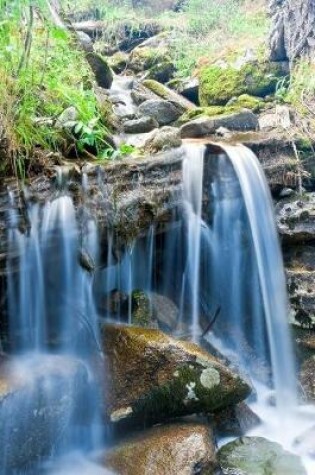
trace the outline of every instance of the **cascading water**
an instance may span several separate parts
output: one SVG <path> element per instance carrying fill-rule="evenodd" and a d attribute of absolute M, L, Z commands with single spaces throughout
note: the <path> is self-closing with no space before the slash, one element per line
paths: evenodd
<path fill-rule="evenodd" d="M 197 341 L 199 333 L 199 284 L 200 252 L 202 221 L 201 214 L 202 208 L 203 173 L 204 163 L 205 147 L 196 145 L 186 149 L 187 158 L 183 162 L 183 196 L 185 220 L 187 224 L 187 255 L 186 268 L 184 272 L 183 279 L 181 302 L 181 313 L 183 313 L 184 299 L 187 300 L 187 292 L 189 293 L 191 305 L 191 329 L 193 341 Z"/>
<path fill-rule="evenodd" d="M 188 234 L 188 250 L 192 242 L 199 254 L 197 264 L 198 274 L 190 273 L 196 279 L 192 286 L 199 302 L 199 312 L 203 301 L 208 302 L 208 309 L 216 305 L 220 308 L 219 316 L 208 335 L 210 342 L 251 377 L 256 387 L 258 401 L 254 407 L 265 422 L 256 433 L 278 441 L 291 450 L 294 439 L 313 424 L 309 418 L 299 411 L 295 367 L 288 321 L 288 304 L 282 258 L 273 212 L 272 200 L 263 171 L 255 155 L 243 146 L 232 147 L 222 146 L 223 154 L 208 158 L 216 163 L 209 191 L 210 208 L 207 212 L 210 223 L 208 228 L 202 220 L 197 221 L 196 213 L 186 214 Z M 198 179 L 191 173 L 187 173 L 187 162 L 191 161 L 191 168 L 195 170 L 196 144 L 186 146 L 187 157 L 184 166 L 184 189 L 188 189 L 195 183 L 202 184 L 202 168 Z M 193 198 L 184 192 L 184 196 L 194 210 Z M 273 387 L 276 406 L 270 403 L 270 391 Z M 313 474 L 314 464 L 305 458 L 305 463 Z M 199 152 L 204 154 L 205 146 L 199 145 Z"/>
<path fill-rule="evenodd" d="M 20 400 L 14 400 L 3 416 L 3 423 L 8 429 L 8 438 L 17 421 L 27 412 L 36 411 L 44 413 L 45 408 L 52 408 L 46 418 L 46 431 L 50 436 L 50 444 L 54 448 L 55 456 L 69 454 L 72 450 L 89 451 L 96 448 L 100 442 L 98 390 L 91 364 L 98 358 L 102 357 L 98 340 L 98 325 L 92 290 L 92 275 L 80 266 L 79 251 L 87 255 L 96 263 L 98 245 L 97 230 L 94 221 L 82 210 L 82 231 L 78 227 L 74 205 L 67 192 L 59 189 L 54 199 L 44 205 L 28 202 L 27 214 L 28 218 L 28 229 L 20 229 L 14 198 L 10 193 L 11 207 L 9 214 L 8 242 L 10 247 L 7 264 L 8 276 L 8 297 L 11 350 L 16 356 L 11 368 L 12 378 L 23 381 L 27 388 L 26 395 Z M 1 473 L 9 473 L 9 455 L 1 461 Z M 47 447 L 39 451 L 38 458 L 49 456 Z M 69 367 L 65 384 L 59 375 Z M 54 409 L 57 403 L 61 409 Z M 83 182 L 83 188 L 89 185 Z"/>

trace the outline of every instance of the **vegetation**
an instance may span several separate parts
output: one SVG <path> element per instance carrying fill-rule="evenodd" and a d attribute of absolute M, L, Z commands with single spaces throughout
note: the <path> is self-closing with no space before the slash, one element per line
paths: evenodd
<path fill-rule="evenodd" d="M 108 147 L 106 143 L 106 125 L 102 122 L 93 88 L 91 73 L 82 51 L 77 48 L 71 35 L 65 30 L 55 26 L 50 19 L 44 6 L 39 3 L 36 8 L 27 6 L 27 2 L 13 2 L 9 7 L 5 5 L 4 0 L 0 0 L 2 14 L 0 26 L 0 122 L 5 132 L 9 147 L 9 155 L 16 173 L 23 176 L 30 157 L 37 147 L 52 151 L 65 150 L 71 142 L 79 155 L 86 146 L 98 154 Z M 58 125 L 57 119 L 63 111 L 71 106 L 76 112 L 76 117 L 67 129 Z M 8 166 L 8 162 L 2 159 L 1 170 Z"/>

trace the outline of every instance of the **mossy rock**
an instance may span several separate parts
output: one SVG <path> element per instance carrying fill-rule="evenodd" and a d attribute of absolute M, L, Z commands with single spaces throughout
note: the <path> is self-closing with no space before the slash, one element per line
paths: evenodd
<path fill-rule="evenodd" d="M 242 94 L 229 104 L 229 107 L 240 108 L 240 109 L 245 108 L 251 110 L 256 113 L 261 111 L 263 108 L 265 104 L 263 100 L 261 98 L 252 96 L 248 94 Z"/>
<path fill-rule="evenodd" d="M 162 48 L 138 47 L 132 53 L 130 57 L 129 68 L 135 73 L 141 73 L 146 72 L 148 78 L 164 83 L 169 81 L 173 76 L 175 71 L 175 67 L 170 55 L 166 49 Z"/>
<path fill-rule="evenodd" d="M 119 74 L 126 70 L 129 60 L 129 56 L 126 52 L 119 51 L 112 56 L 108 58 L 108 63 L 109 65 L 115 73 Z"/>
<path fill-rule="evenodd" d="M 152 308 L 148 294 L 140 290 L 136 290 L 132 292 L 131 300 L 132 304 L 132 323 L 138 327 L 151 328 L 156 326 L 153 320 L 153 315 Z"/>
<path fill-rule="evenodd" d="M 184 111 L 189 110 L 193 110 L 197 107 L 192 103 L 179 94 L 172 90 L 166 86 L 152 79 L 148 79 L 143 81 L 143 85 L 152 92 L 161 98 L 172 102 L 176 104 L 180 108 Z"/>
<path fill-rule="evenodd" d="M 86 58 L 95 76 L 96 81 L 99 86 L 105 89 L 109 89 L 111 87 L 113 80 L 113 75 L 112 71 L 105 58 L 98 54 L 90 52 L 86 54 Z"/>
<path fill-rule="evenodd" d="M 203 475 L 214 475 L 218 467 L 216 459 L 214 442 L 210 428 L 203 424 L 195 422 L 182 422 L 174 424 L 156 427 L 143 432 L 137 436 L 126 440 L 102 456 L 100 461 L 102 465 L 113 470 L 116 474 L 125 475 L 144 475 L 148 474 L 153 475 L 189 475 L 197 473 L 195 468 L 198 467 L 198 474 Z"/>
<path fill-rule="evenodd" d="M 261 437 L 243 437 L 224 446 L 219 450 L 218 455 L 219 462 L 225 474 L 226 473 L 236 473 L 239 475 L 307 475 L 299 457 L 286 451 L 278 444 L 267 440 Z"/>
<path fill-rule="evenodd" d="M 105 419 L 114 423 L 151 424 L 179 416 L 197 413 L 211 413 L 244 400 L 252 392 L 249 384 L 218 360 L 196 345 L 186 342 L 177 341 L 158 330 L 110 325 L 104 325 L 102 329 L 102 345 L 106 362 L 106 368 L 104 368 L 105 399 Z"/>
<path fill-rule="evenodd" d="M 207 66 L 201 69 L 199 76 L 200 83 L 199 96 L 201 106 L 216 105 L 226 105 L 230 99 L 246 94 L 254 96 L 263 97 L 274 93 L 279 79 L 284 76 L 282 67 L 276 63 L 255 61 L 246 64 L 237 70 L 235 67 L 229 66 L 223 68 L 217 65 Z"/>

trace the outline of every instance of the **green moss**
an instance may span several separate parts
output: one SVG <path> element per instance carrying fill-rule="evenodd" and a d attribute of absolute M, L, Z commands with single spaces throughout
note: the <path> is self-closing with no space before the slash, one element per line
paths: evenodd
<path fill-rule="evenodd" d="M 155 79 L 156 81 L 160 81 L 164 83 L 170 80 L 175 72 L 175 68 L 172 60 L 167 50 L 163 48 L 138 47 L 134 50 L 132 54 L 130 63 L 129 65 L 130 69 L 137 73 L 147 71 L 149 79 Z"/>
<path fill-rule="evenodd" d="M 170 97 L 170 93 L 167 87 L 157 81 L 156 81 L 152 79 L 148 79 L 148 80 L 143 81 L 143 85 L 149 89 L 154 93 L 160 97 L 166 100 Z"/>
<path fill-rule="evenodd" d="M 115 73 L 120 73 L 124 71 L 127 67 L 129 59 L 129 55 L 121 51 L 119 51 L 112 56 L 108 58 L 108 63 Z"/>
<path fill-rule="evenodd" d="M 147 328 L 152 326 L 152 311 L 149 298 L 146 293 L 140 290 L 136 290 L 132 292 L 132 323 L 137 326 Z"/>
<path fill-rule="evenodd" d="M 192 120 L 202 117 L 217 117 L 231 114 L 239 112 L 245 108 L 250 109 L 256 112 L 261 108 L 263 102 L 258 99 L 256 103 L 256 98 L 250 98 L 254 100 L 251 102 L 248 100 L 237 100 L 230 105 L 226 106 L 219 106 L 199 107 L 188 111 L 181 116 L 177 122 L 179 126 L 184 124 Z M 249 95 L 245 98 L 250 97 Z M 240 98 L 244 96 L 240 96 Z"/>
<path fill-rule="evenodd" d="M 199 74 L 200 84 L 199 98 L 201 106 L 214 105 L 225 105 L 231 98 L 241 96 L 245 94 L 255 96 L 264 97 L 275 92 L 276 86 L 279 79 L 283 74 L 281 66 L 268 62 L 260 62 L 257 61 L 245 64 L 242 68 L 236 69 L 230 66 L 223 68 L 215 65 L 202 68 Z"/>
<path fill-rule="evenodd" d="M 234 107 L 244 108 L 252 110 L 254 112 L 259 112 L 264 106 L 264 101 L 257 97 L 252 96 L 247 94 L 242 94 L 244 95 L 239 96 L 235 102 L 233 104 Z"/>

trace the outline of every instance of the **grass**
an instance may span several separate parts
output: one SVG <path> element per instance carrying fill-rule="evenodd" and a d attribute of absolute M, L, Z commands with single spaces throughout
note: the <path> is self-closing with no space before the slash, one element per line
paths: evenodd
<path fill-rule="evenodd" d="M 23 175 L 23 159 L 29 159 L 34 151 L 38 147 L 52 151 L 61 150 L 66 141 L 65 132 L 59 129 L 43 124 L 39 125 L 38 118 L 48 118 L 54 120 L 68 107 L 73 106 L 77 112 L 77 122 L 82 125 L 77 140 L 78 147 L 83 146 L 88 131 L 90 135 L 90 141 L 99 152 L 107 146 L 104 138 L 107 132 L 106 125 L 102 122 L 93 88 L 91 73 L 83 54 L 76 46 L 71 36 L 65 31 L 55 27 L 46 20 L 37 18 L 33 27 L 32 40 L 29 57 L 23 66 L 19 67 L 23 56 L 25 39 L 27 35 L 27 25 L 22 27 L 21 16 L 18 11 L 6 11 L 4 19 L 0 24 L 0 117 L 4 127 L 17 172 Z M 0 170 L 5 167 L 5 163 L 1 163 Z"/>

